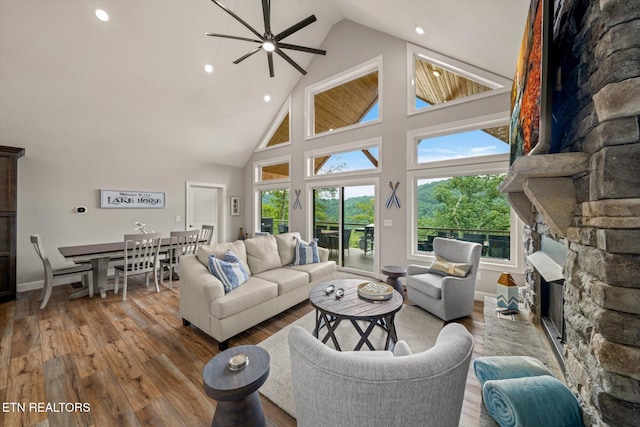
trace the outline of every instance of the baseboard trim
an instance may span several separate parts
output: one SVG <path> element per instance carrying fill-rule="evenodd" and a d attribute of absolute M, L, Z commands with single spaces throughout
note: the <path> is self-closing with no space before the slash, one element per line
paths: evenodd
<path fill-rule="evenodd" d="M 480 291 L 475 291 L 474 295 L 474 299 L 476 300 L 483 301 L 485 296 L 490 297 L 494 297 L 494 299 L 496 295 L 491 293 L 488 293 Z"/>
<path fill-rule="evenodd" d="M 16 289 L 17 292 L 25 292 L 40 289 L 42 289 L 44 285 L 44 280 L 40 280 L 38 281 L 29 282 L 21 283 L 17 284 Z"/>

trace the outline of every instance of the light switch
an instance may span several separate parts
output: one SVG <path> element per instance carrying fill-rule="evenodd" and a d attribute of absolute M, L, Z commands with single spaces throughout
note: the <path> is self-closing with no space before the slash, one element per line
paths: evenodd
<path fill-rule="evenodd" d="M 392 224 L 392 220 L 390 219 L 385 219 L 384 222 L 384 226 L 390 227 L 394 224 Z"/>
<path fill-rule="evenodd" d="M 176 222 L 180 222 L 181 221 L 181 217 L 180 216 L 176 216 L 175 219 Z"/>

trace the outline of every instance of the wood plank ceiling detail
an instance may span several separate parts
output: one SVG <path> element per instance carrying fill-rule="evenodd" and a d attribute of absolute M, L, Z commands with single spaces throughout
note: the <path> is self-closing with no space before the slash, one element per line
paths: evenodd
<path fill-rule="evenodd" d="M 267 147 L 275 146 L 281 144 L 289 142 L 290 138 L 289 125 L 289 114 L 287 114 L 267 144 Z"/>
<path fill-rule="evenodd" d="M 416 97 L 429 104 L 434 105 L 453 100 L 467 97 L 484 92 L 493 90 L 493 89 L 440 67 L 417 58 L 415 60 L 416 84 Z"/>
<path fill-rule="evenodd" d="M 375 103 L 378 98 L 378 71 L 369 74 L 345 83 L 317 94 L 314 97 L 315 125 L 314 133 L 317 134 L 352 125 L 358 123 Z"/>
<path fill-rule="evenodd" d="M 261 177 L 262 181 L 267 181 L 279 179 L 284 179 L 289 177 L 289 163 L 283 163 L 265 166 L 261 167 Z"/>

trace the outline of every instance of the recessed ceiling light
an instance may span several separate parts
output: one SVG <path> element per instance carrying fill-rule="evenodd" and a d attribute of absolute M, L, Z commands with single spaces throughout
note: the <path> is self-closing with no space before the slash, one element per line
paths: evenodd
<path fill-rule="evenodd" d="M 204 70 L 208 73 L 212 73 L 214 71 L 214 67 L 210 64 L 206 64 L 204 67 Z"/>
<path fill-rule="evenodd" d="M 435 77 L 438 77 L 442 74 L 439 71 L 435 70 L 433 70 L 432 73 Z"/>
<path fill-rule="evenodd" d="M 263 98 L 265 102 L 269 102 L 271 99 L 270 95 L 265 95 L 264 98 Z"/>
<path fill-rule="evenodd" d="M 424 29 L 422 27 L 418 26 L 416 26 L 415 29 L 416 33 L 420 35 L 423 35 L 424 33 Z"/>
<path fill-rule="evenodd" d="M 100 20 L 104 22 L 108 21 L 109 20 L 109 16 L 106 11 L 105 11 L 101 9 L 97 9 L 95 12 L 96 17 Z"/>

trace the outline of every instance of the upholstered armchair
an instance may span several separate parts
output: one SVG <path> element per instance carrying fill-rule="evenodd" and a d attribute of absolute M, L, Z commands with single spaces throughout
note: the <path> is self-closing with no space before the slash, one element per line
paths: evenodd
<path fill-rule="evenodd" d="M 461 324 L 454 323 L 445 326 L 439 334 L 435 345 L 431 349 L 414 355 L 402 340 L 396 346 L 396 355 L 388 351 L 340 352 L 328 347 L 301 327 L 293 326 L 289 334 L 289 343 L 296 416 L 298 426 L 333 426 L 368 427 L 373 425 L 384 426 L 458 426 L 473 347 L 473 337 Z"/>
<path fill-rule="evenodd" d="M 406 279 L 407 297 L 418 306 L 446 321 L 470 315 L 473 310 L 473 305 L 476 279 L 482 248 L 481 244 L 445 238 L 434 238 L 433 243 L 434 254 L 436 258 L 444 268 L 437 269 L 430 267 L 415 265 L 408 265 Z M 455 277 L 464 275 L 464 270 L 468 270 L 464 277 Z"/>

